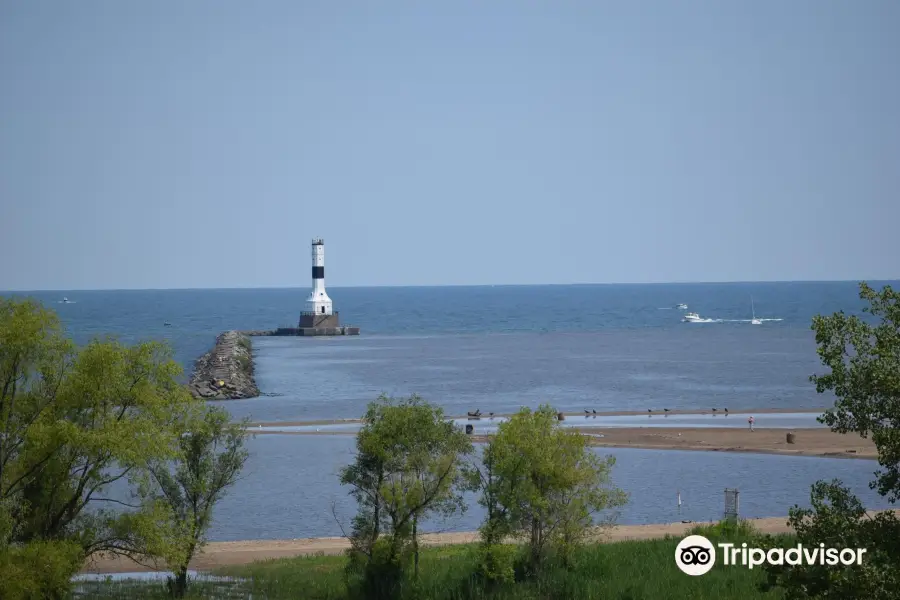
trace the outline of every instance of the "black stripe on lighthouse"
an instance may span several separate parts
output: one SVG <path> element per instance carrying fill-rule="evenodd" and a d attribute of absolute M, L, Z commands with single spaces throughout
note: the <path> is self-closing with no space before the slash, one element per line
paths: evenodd
<path fill-rule="evenodd" d="M 324 279 L 324 266 L 312 266 L 312 279 Z"/>

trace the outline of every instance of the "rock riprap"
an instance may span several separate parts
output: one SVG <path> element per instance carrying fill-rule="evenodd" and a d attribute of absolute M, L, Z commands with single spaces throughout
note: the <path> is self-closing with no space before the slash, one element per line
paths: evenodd
<path fill-rule="evenodd" d="M 260 392 L 255 383 L 251 341 L 250 336 L 238 331 L 226 331 L 217 337 L 214 347 L 196 361 L 188 386 L 195 397 L 215 400 L 251 398 L 259 396 Z"/>

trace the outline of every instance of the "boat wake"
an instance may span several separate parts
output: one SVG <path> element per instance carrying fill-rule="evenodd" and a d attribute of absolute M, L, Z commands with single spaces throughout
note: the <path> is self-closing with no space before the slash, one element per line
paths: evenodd
<path fill-rule="evenodd" d="M 686 321 L 692 323 L 751 323 L 752 319 L 721 319 L 701 318 L 703 319 Z M 760 318 L 759 321 L 766 322 L 776 322 L 783 321 L 783 318 Z"/>

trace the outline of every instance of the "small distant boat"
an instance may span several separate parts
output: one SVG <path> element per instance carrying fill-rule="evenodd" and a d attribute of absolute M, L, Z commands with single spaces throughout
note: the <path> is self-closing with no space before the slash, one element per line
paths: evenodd
<path fill-rule="evenodd" d="M 63 297 L 63 299 L 58 302 L 61 303 L 67 304 L 71 303 L 74 303 L 74 301 L 70 301 L 67 297 Z"/>
<path fill-rule="evenodd" d="M 680 303 L 676 305 L 676 309 L 683 310 L 684 310 L 688 309 L 688 305 L 683 303 Z"/>
<path fill-rule="evenodd" d="M 753 325 L 761 325 L 762 321 L 756 317 L 755 312 L 755 308 L 752 296 L 751 297 L 751 307 L 752 317 L 750 323 Z"/>
<path fill-rule="evenodd" d="M 166 327 L 170 327 L 171 325 L 171 323 L 167 321 L 162 324 Z"/>
<path fill-rule="evenodd" d="M 702 322 L 701 317 L 696 313 L 686 313 L 683 318 L 682 322 Z"/>

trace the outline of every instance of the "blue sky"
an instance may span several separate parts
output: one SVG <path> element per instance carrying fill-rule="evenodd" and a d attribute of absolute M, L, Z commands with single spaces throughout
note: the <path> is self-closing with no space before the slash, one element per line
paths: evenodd
<path fill-rule="evenodd" d="M 311 237 L 324 237 L 329 285 L 407 285 L 897 278 L 897 233 L 900 213 L 900 3 L 895 0 L 668 0 L 537 2 L 517 0 L 431 2 L 121 1 L 6 0 L 0 11 L 0 289 L 47 289 L 308 286 Z"/>

